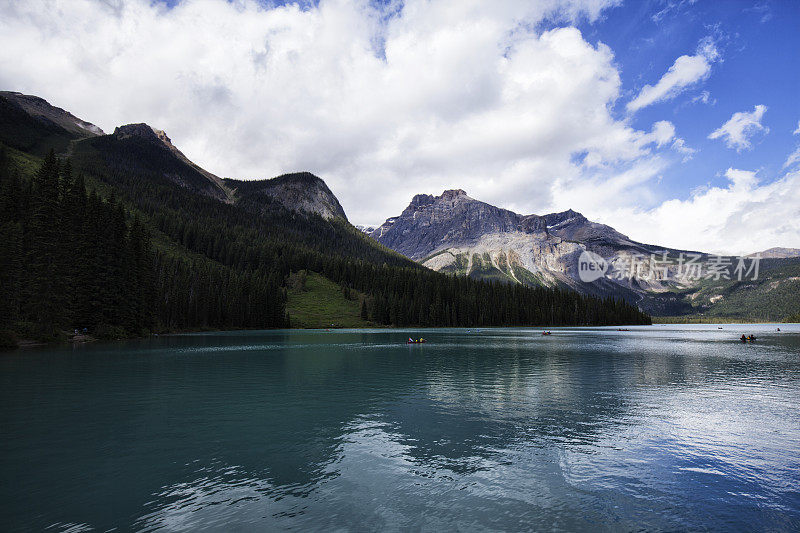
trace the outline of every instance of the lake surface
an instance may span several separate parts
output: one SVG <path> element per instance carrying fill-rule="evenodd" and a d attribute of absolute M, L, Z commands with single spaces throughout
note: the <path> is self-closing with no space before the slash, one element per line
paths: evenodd
<path fill-rule="evenodd" d="M 0 353 L 0 527 L 3 531 L 174 530 L 254 531 L 269 530 L 639 530 L 800 531 L 800 326 L 672 326 L 554 329 L 550 338 L 528 329 L 363 330 L 234 332 L 170 336 L 130 342 Z M 755 345 L 737 342 L 742 331 L 759 335 Z M 429 339 L 425 345 L 404 345 L 409 334 Z"/>

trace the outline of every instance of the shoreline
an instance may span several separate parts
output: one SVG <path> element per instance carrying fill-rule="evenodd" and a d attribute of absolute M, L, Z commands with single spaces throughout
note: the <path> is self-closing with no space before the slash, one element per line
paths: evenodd
<path fill-rule="evenodd" d="M 245 328 L 223 329 L 207 328 L 167 331 L 154 333 L 144 336 L 140 335 L 112 338 L 102 338 L 87 334 L 72 335 L 65 339 L 48 341 L 28 338 L 16 338 L 16 346 L 7 346 L 0 349 L 0 353 L 7 353 L 19 350 L 69 345 L 74 346 L 89 344 L 99 342 L 112 342 L 149 339 L 153 337 L 202 333 L 213 333 L 243 331 L 327 331 L 356 329 L 375 330 L 421 330 L 452 329 L 445 327 L 421 326 L 372 326 L 359 328 L 337 327 L 316 327 L 302 328 L 298 327 L 284 328 Z M 676 325 L 714 325 L 721 326 L 728 325 L 732 326 L 743 325 L 796 325 L 800 322 L 748 321 L 712 321 L 703 319 L 695 321 L 655 321 L 651 324 L 578 325 L 539 325 L 517 326 L 476 326 L 452 328 L 469 330 L 494 329 L 542 329 L 640 327 L 667 326 Z"/>

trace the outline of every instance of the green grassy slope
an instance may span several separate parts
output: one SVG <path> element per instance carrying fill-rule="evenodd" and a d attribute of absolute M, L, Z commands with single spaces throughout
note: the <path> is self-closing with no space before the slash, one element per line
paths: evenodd
<path fill-rule="evenodd" d="M 364 296 L 355 291 L 351 291 L 350 299 L 345 298 L 341 286 L 318 274 L 310 272 L 305 277 L 305 282 L 299 281 L 303 274 L 293 274 L 290 278 L 287 293 L 287 311 L 290 316 L 291 326 L 299 328 L 314 328 L 345 327 L 349 328 L 366 327 L 372 325 L 368 321 L 362 320 L 360 316 L 361 302 Z"/>

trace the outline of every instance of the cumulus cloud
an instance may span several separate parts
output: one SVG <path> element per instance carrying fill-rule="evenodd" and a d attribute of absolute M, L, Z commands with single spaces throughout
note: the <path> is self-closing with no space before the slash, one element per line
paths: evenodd
<path fill-rule="evenodd" d="M 694 55 L 684 55 L 677 58 L 673 64 L 655 85 L 645 85 L 634 99 L 629 102 L 626 107 L 629 112 L 633 112 L 655 103 L 671 99 L 675 97 L 688 87 L 697 83 L 707 78 L 711 71 L 711 65 L 720 57 L 712 37 L 707 37 L 700 42 Z M 710 95 L 705 91 L 702 101 L 706 103 Z"/>
<path fill-rule="evenodd" d="M 719 128 L 711 133 L 708 137 L 710 139 L 723 139 L 727 147 L 741 151 L 745 149 L 749 149 L 753 146 L 750 141 L 753 136 L 759 132 L 768 133 L 769 129 L 761 124 L 762 117 L 768 108 L 763 105 L 755 105 L 753 112 L 735 112 L 732 117 Z"/>
<path fill-rule="evenodd" d="M 7 88 L 38 94 L 109 131 L 119 124 L 144 121 L 167 131 L 175 144 L 197 163 L 220 175 L 241 178 L 262 178 L 293 170 L 309 170 L 325 178 L 354 222 L 377 223 L 401 210 L 413 194 L 458 186 L 495 203 L 516 203 L 521 211 L 536 211 L 549 204 L 549 184 L 559 176 L 579 176 L 584 167 L 572 159 L 577 152 L 606 169 L 653 155 L 667 131 L 641 132 L 609 112 L 620 93 L 620 78 L 609 47 L 589 44 L 575 27 L 560 27 L 547 31 L 532 30 L 545 18 L 563 21 L 598 17 L 614 0 L 526 0 L 439 2 L 412 0 L 387 6 L 368 1 L 324 0 L 310 10 L 291 5 L 267 9 L 255 1 L 186 0 L 169 9 L 146 0 L 121 0 L 112 3 L 95 0 L 36 0 L 6 5 L 0 24 L 0 84 Z"/>
<path fill-rule="evenodd" d="M 776 246 L 800 247 L 800 191 L 800 171 L 791 172 L 770 183 L 762 183 L 755 172 L 729 168 L 725 174 L 727 186 L 696 188 L 686 200 L 675 199 L 667 201 L 650 210 L 623 208 L 608 211 L 599 217 L 606 221 L 619 222 L 617 229 L 635 239 L 667 246 L 713 253 L 743 255 Z"/>
<path fill-rule="evenodd" d="M 572 206 L 645 240 L 688 247 L 700 233 L 692 229 L 672 234 L 656 231 L 660 218 L 632 208 L 656 210 L 661 200 L 654 188 L 674 158 L 691 157 L 693 152 L 668 121 L 658 121 L 643 131 L 611 113 L 622 92 L 613 52 L 603 44 L 592 45 L 568 22 L 597 18 L 617 0 L 529 0 L 395 1 L 387 5 L 365 0 L 321 0 L 316 7 L 282 6 L 268 9 L 254 0 L 184 0 L 170 9 L 149 0 L 32 0 L 18 3 L 0 0 L 0 87 L 39 95 L 110 132 L 119 124 L 143 121 L 164 130 L 189 158 L 218 175 L 247 179 L 271 177 L 289 171 L 310 170 L 327 181 L 353 222 L 375 224 L 400 212 L 414 194 L 458 187 L 483 200 L 524 213 L 539 213 Z M 696 55 L 709 64 L 717 58 L 710 40 Z M 537 30 L 547 18 L 563 23 L 548 31 Z M 662 213 L 681 217 L 680 225 L 694 218 L 688 211 Z M 775 189 L 774 200 L 788 200 Z M 684 86 L 678 81 L 665 94 Z"/>

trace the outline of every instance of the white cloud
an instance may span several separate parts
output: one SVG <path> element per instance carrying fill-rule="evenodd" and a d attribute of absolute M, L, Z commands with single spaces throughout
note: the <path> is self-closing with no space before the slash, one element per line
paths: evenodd
<path fill-rule="evenodd" d="M 692 98 L 691 103 L 698 103 L 714 105 L 716 104 L 716 99 L 712 98 L 710 92 L 705 90 L 698 95 Z"/>
<path fill-rule="evenodd" d="M 783 166 L 784 169 L 790 167 L 796 163 L 800 162 L 800 146 L 798 146 L 788 157 L 786 161 Z"/>
<path fill-rule="evenodd" d="M 170 10 L 146 0 L 35 0 L 3 3 L 0 21 L 0 87 L 39 95 L 110 132 L 119 124 L 143 121 L 164 130 L 187 156 L 216 174 L 239 178 L 264 178 L 295 170 L 310 170 L 326 180 L 353 222 L 375 224 L 402 211 L 413 195 L 463 187 L 471 196 L 526 214 L 573 207 L 646 241 L 692 247 L 700 232 L 682 227 L 695 216 L 687 211 L 663 211 L 664 216 L 678 216 L 682 231 L 673 233 L 658 228 L 673 226 L 643 215 L 659 208 L 658 182 L 674 158 L 690 157 L 693 153 L 669 121 L 657 121 L 646 132 L 610 113 L 622 90 L 612 50 L 602 44 L 592 47 L 574 27 L 561 27 L 545 32 L 528 30 L 549 16 L 566 22 L 597 17 L 616 0 L 523 0 L 439 2 L 407 0 L 377 12 L 371 1 L 321 0 L 318 7 L 304 10 L 292 5 L 266 10 L 253 0 L 186 0 Z M 713 62 L 713 50 L 700 48 L 697 56 Z M 791 199 L 774 190 L 775 202 Z M 774 211 L 789 209 L 781 203 Z"/>
<path fill-rule="evenodd" d="M 705 37 L 699 44 L 695 55 L 684 55 L 677 58 L 674 63 L 655 85 L 645 85 L 636 97 L 626 105 L 628 112 L 634 112 L 640 109 L 658 102 L 672 99 L 688 87 L 707 78 L 711 70 L 711 64 L 720 57 L 713 40 L 709 37 Z M 704 103 L 708 101 L 707 91 L 704 101 Z"/>
<path fill-rule="evenodd" d="M 793 134 L 796 135 L 800 135 L 800 121 L 798 121 L 798 125 L 796 129 L 794 130 Z"/>
<path fill-rule="evenodd" d="M 656 23 L 658 23 L 663 19 L 669 15 L 676 16 L 680 15 L 687 8 L 694 4 L 698 0 L 676 0 L 678 1 L 668 0 L 664 8 L 651 16 L 651 20 Z"/>
<path fill-rule="evenodd" d="M 772 10 L 769 4 L 765 2 L 765 3 L 756 5 L 750 8 L 745 9 L 742 11 L 746 13 L 750 12 L 755 14 L 756 16 L 760 16 L 760 23 L 765 23 L 773 18 Z"/>
<path fill-rule="evenodd" d="M 369 1 L 322 0 L 316 8 L 302 10 L 294 4 L 267 10 L 254 1 L 186 0 L 170 10 L 146 0 L 122 0 L 112 3 L 89 0 L 39 0 L 7 5 L 0 20 L 0 86 L 40 95 L 111 132 L 119 124 L 143 121 L 166 131 L 183 153 L 214 173 L 237 178 L 263 178 L 294 170 L 311 170 L 327 181 L 353 221 L 375 224 L 401 211 L 414 194 L 458 186 L 497 204 L 518 203 L 521 210 L 531 212 L 548 203 L 547 186 L 560 176 L 579 176 L 585 168 L 572 160 L 575 153 L 585 153 L 610 176 L 616 164 L 622 168 L 669 146 L 664 124 L 642 133 L 609 112 L 620 93 L 620 79 L 611 49 L 602 44 L 591 46 L 574 27 L 562 27 L 543 32 L 529 30 L 549 16 L 568 21 L 582 17 L 595 18 L 615 0 L 548 0 L 532 3 L 526 0 L 439 2 L 411 0 L 380 13 Z"/>
<path fill-rule="evenodd" d="M 762 117 L 768 108 L 763 105 L 756 105 L 753 112 L 735 112 L 732 117 L 719 128 L 711 133 L 708 137 L 710 139 L 723 139 L 727 147 L 741 151 L 752 147 L 750 140 L 752 136 L 761 131 L 767 134 L 770 130 L 761 124 Z"/>
<path fill-rule="evenodd" d="M 683 163 L 693 158 L 693 156 L 698 150 L 690 147 L 686 145 L 685 140 L 681 138 L 676 138 L 672 144 L 672 148 L 683 155 Z"/>
<path fill-rule="evenodd" d="M 685 200 L 674 199 L 664 202 L 651 210 L 639 210 L 626 207 L 610 210 L 600 215 L 600 219 L 634 239 L 666 246 L 706 252 L 743 255 L 776 246 L 800 247 L 800 175 L 800 171 L 791 172 L 771 183 L 761 184 L 755 172 L 733 169 L 728 169 L 725 175 L 728 181 L 727 186 L 698 188 Z"/>

